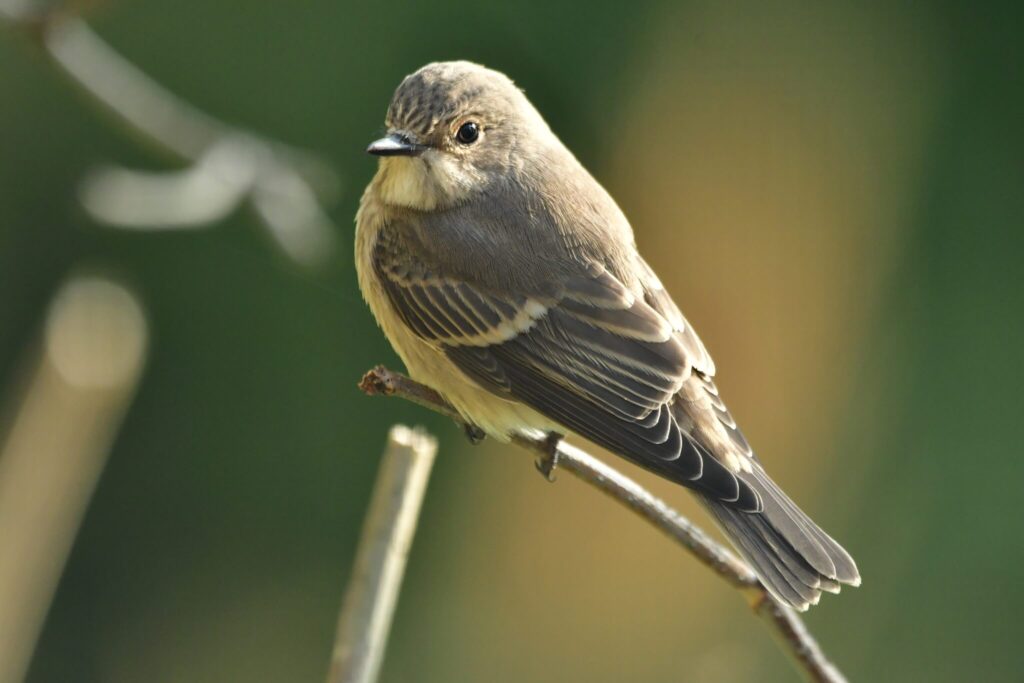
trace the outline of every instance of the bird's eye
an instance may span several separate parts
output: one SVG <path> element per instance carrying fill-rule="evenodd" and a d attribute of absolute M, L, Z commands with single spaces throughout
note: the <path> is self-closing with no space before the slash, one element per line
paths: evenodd
<path fill-rule="evenodd" d="M 456 139 L 460 144 L 467 145 L 474 143 L 479 137 L 480 129 L 477 123 L 471 121 L 462 124 L 456 133 Z"/>

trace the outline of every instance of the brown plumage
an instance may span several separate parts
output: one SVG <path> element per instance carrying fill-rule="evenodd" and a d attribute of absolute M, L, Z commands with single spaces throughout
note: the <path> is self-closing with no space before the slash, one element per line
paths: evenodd
<path fill-rule="evenodd" d="M 801 610 L 818 601 L 821 591 L 837 592 L 841 583 L 859 584 L 859 574 L 851 557 L 800 510 L 767 475 L 723 403 L 713 381 L 715 366 L 700 340 L 635 246 L 631 228 L 614 201 L 561 143 L 521 92 L 504 75 L 464 62 L 430 64 L 404 80 L 396 92 L 387 115 L 388 135 L 367 150 L 385 157 L 363 198 L 357 218 L 356 257 L 360 286 L 374 314 L 413 377 L 439 390 L 468 421 L 503 441 L 516 430 L 572 431 L 666 478 L 692 489 L 774 596 Z"/>

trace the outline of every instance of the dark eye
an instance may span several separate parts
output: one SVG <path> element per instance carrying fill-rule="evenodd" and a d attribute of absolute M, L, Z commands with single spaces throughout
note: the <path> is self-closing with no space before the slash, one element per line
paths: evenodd
<path fill-rule="evenodd" d="M 456 140 L 461 144 L 468 145 L 473 143 L 478 139 L 480 131 L 478 124 L 471 121 L 462 124 L 459 128 L 456 134 Z"/>

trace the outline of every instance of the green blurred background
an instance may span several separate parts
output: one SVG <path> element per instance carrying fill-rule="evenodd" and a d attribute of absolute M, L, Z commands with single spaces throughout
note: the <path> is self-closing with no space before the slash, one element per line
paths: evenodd
<path fill-rule="evenodd" d="M 29 681 L 311 681 L 325 675 L 338 608 L 387 429 L 395 421 L 426 425 L 443 444 L 416 537 L 382 681 L 788 681 L 797 677 L 740 597 L 657 533 L 568 477 L 545 485 L 524 453 L 490 444 L 472 449 L 450 422 L 399 401 L 365 399 L 354 384 L 373 363 L 398 364 L 360 298 L 352 265 L 352 218 L 376 163 L 362 151 L 380 129 L 389 95 L 402 77 L 430 60 L 464 58 L 508 72 L 629 215 L 641 247 L 715 355 L 723 394 L 778 481 L 858 558 L 865 585 L 824 600 L 806 619 L 836 661 L 854 681 L 1021 681 L 1024 544 L 1022 422 L 1017 412 L 1024 330 L 1024 9 L 1020 3 L 571 2 L 364 4 L 334 1 L 104 2 L 85 14 L 103 37 L 149 74 L 197 106 L 225 120 L 320 153 L 342 172 L 342 197 L 330 209 L 341 244 L 322 270 L 302 270 L 281 257 L 245 211 L 207 230 L 150 234 L 97 227 L 76 203 L 77 183 L 99 161 L 159 170 L 176 167 L 145 148 L 68 86 L 24 36 L 0 26 L 0 375 L 9 402 L 52 295 L 69 273 L 84 267 L 114 272 L 137 291 L 153 328 L 149 363 L 76 541 L 30 669 Z M 705 524 L 684 492 L 637 472 L 644 483 Z"/>

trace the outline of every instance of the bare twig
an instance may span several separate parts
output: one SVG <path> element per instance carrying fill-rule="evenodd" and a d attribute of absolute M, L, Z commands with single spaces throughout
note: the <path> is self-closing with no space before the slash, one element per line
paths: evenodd
<path fill-rule="evenodd" d="M 753 605 L 758 616 L 767 623 L 775 636 L 786 650 L 797 666 L 802 669 L 808 680 L 818 683 L 843 683 L 847 680 L 840 670 L 829 660 L 816 640 L 808 630 L 804 622 L 794 610 L 777 602 L 764 592 Z"/>
<path fill-rule="evenodd" d="M 107 280 L 82 276 L 64 287 L 51 306 L 43 339 L 0 452 L 0 674 L 0 681 L 23 681 L 37 639 L 75 535 L 123 415 L 140 377 L 147 346 L 147 327 L 140 307 L 131 292 Z"/>
<path fill-rule="evenodd" d="M 561 442 L 557 450 L 557 466 L 605 493 L 669 536 L 689 551 L 702 563 L 734 587 L 743 590 L 755 612 L 767 625 L 808 680 L 818 683 L 841 683 L 846 680 L 842 674 L 827 658 L 796 612 L 773 599 L 763 588 L 750 568 L 732 552 L 712 539 L 690 521 L 628 477 L 577 447 Z M 364 376 L 358 387 L 369 395 L 398 396 L 459 421 L 461 417 L 454 408 L 435 391 L 399 373 L 378 365 Z M 516 434 L 515 443 L 543 457 L 550 457 L 550 441 L 545 438 Z"/>
<path fill-rule="evenodd" d="M 0 19 L 31 34 L 53 65 L 88 97 L 150 146 L 190 165 L 184 170 L 152 174 L 111 166 L 96 169 L 86 177 L 80 189 L 81 204 L 96 221 L 127 229 L 158 230 L 205 227 L 245 204 L 253 210 L 284 254 L 302 265 L 319 265 L 333 250 L 335 231 L 320 202 L 332 201 L 339 182 L 333 169 L 314 155 L 228 125 L 200 111 L 160 85 L 110 47 L 85 21 L 60 11 L 40 7 L 32 0 L 0 0 Z"/>
<path fill-rule="evenodd" d="M 377 679 L 410 546 L 413 538 L 421 504 L 437 449 L 436 440 L 423 432 L 396 425 L 391 430 L 357 553 L 354 570 L 344 599 L 327 683 L 372 683 Z"/>

